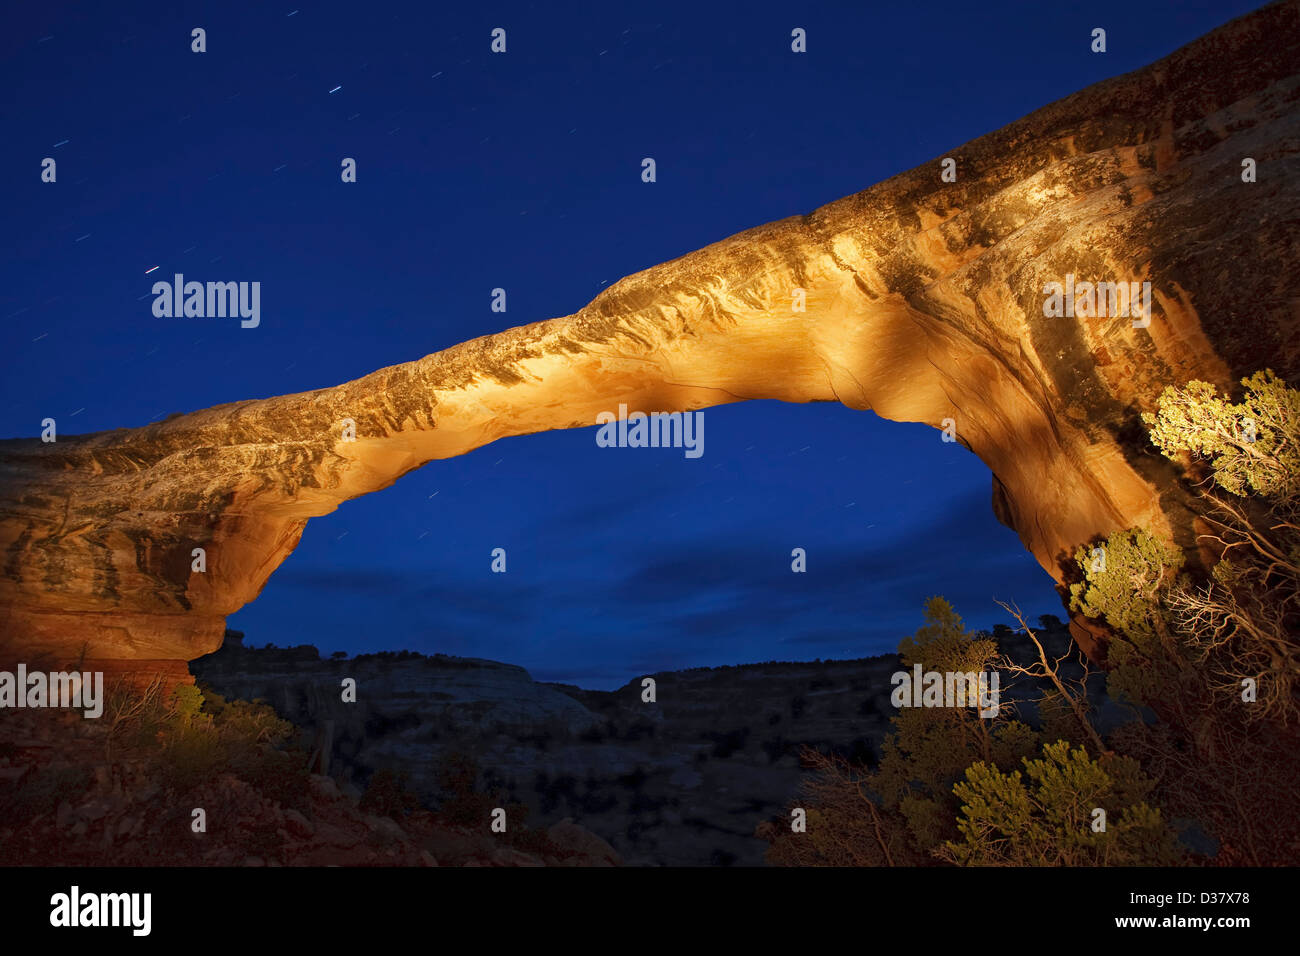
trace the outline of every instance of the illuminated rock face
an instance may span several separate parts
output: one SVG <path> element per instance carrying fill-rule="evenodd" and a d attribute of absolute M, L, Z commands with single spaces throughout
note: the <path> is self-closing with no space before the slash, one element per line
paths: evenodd
<path fill-rule="evenodd" d="M 1173 466 L 1154 455 L 1137 420 L 1166 386 L 1198 377 L 1222 385 L 1266 365 L 1294 380 L 1300 371 L 1300 156 L 1300 4 L 1262 9 L 1133 74 L 1100 83 L 949 153 L 957 180 L 945 183 L 939 159 L 804 216 L 764 225 L 620 281 L 575 315 L 500 332 L 330 389 L 219 406 L 138 429 L 0 443 L 0 619 L 9 655 L 73 657 L 87 644 L 90 659 L 189 660 L 219 646 L 226 616 L 253 599 L 297 543 L 306 521 L 351 498 L 381 489 L 429 460 L 459 455 L 505 436 L 589 425 L 610 410 L 687 410 L 749 399 L 836 401 L 899 421 L 955 423 L 956 435 L 991 468 L 995 510 L 1058 581 L 1064 555 L 1094 536 L 1139 523 L 1169 529 L 1190 547 L 1191 531 Z M 1150 327 L 1134 328 L 1130 317 L 1045 316 L 1046 286 L 1074 282 L 1151 282 Z M 192 572 L 192 551 L 206 549 L 207 573 Z M 1245 158 L 1255 160 L 1258 182 L 1242 182 Z M 346 418 L 355 422 L 356 442 L 342 441 Z M 796 290 L 804 290 L 806 312 L 794 311 Z"/>

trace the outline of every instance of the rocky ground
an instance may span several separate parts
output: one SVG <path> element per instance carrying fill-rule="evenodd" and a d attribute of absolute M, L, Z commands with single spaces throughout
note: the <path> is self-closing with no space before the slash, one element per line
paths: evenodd
<path fill-rule="evenodd" d="M 327 775 L 309 775 L 304 790 L 291 798 L 274 787 L 260 788 L 231 773 L 216 773 L 182 796 L 158 782 L 155 766 L 130 755 L 105 753 L 108 724 L 65 712 L 46 710 L 7 710 L 0 726 L 0 865 L 353 866 L 607 866 L 621 863 L 616 851 L 593 834 L 565 820 L 530 835 L 527 852 L 482 828 L 447 825 L 425 810 L 403 815 L 401 821 L 363 811 L 356 796 Z M 204 809 L 206 832 L 193 832 L 194 808 Z"/>
<path fill-rule="evenodd" d="M 165 741 L 169 725 L 151 725 L 127 739 L 114 726 L 112 706 L 100 720 L 60 710 L 7 709 L 0 713 L 0 864 L 288 866 L 337 865 L 760 865 L 767 845 L 754 831 L 783 812 L 800 788 L 803 748 L 837 752 L 863 763 L 873 763 L 893 713 L 890 676 L 900 667 L 896 654 L 846 661 L 775 662 L 654 674 L 655 701 L 644 701 L 641 675 L 612 692 L 534 682 L 523 668 L 492 661 L 403 652 L 324 659 L 311 647 L 252 649 L 231 631 L 222 650 L 192 664 L 208 702 L 265 700 L 296 738 L 275 748 L 263 738 L 265 722 L 280 723 L 265 706 L 252 723 L 232 723 L 240 749 L 205 752 L 203 734 Z M 1042 639 L 1054 657 L 1068 649 L 1068 630 L 1047 617 Z M 1000 627 L 995 633 L 1007 653 L 1024 660 L 1028 643 Z M 495 806 L 508 808 L 508 833 L 492 833 L 489 816 Z M 1035 696 L 1032 684 L 1004 694 L 1004 703 Z M 193 832 L 194 809 L 204 810 L 206 831 Z M 356 681 L 356 701 L 344 700 L 344 680 Z M 1101 723 L 1119 718 L 1107 704 Z"/>

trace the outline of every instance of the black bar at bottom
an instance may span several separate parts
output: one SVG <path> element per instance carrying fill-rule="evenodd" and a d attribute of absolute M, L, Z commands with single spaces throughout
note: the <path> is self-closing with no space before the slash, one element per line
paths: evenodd
<path fill-rule="evenodd" d="M 242 940 L 337 944 L 349 938 L 381 944 L 458 925 L 472 937 L 484 934 L 496 945 L 514 934 L 533 942 L 583 939 L 592 930 L 658 935 L 679 925 L 687 932 L 706 921 L 712 937 L 763 935 L 786 928 L 800 935 L 833 931 L 838 922 L 868 942 L 872 923 L 916 930 L 984 926 L 988 943 L 1007 937 L 1087 940 L 1128 936 L 1182 940 L 1193 934 L 1228 945 L 1257 931 L 1283 933 L 1295 920 L 1294 869 L 1260 869 L 746 869 L 216 869 L 10 868 L 0 870 L 0 920 L 8 941 L 34 936 L 70 940 L 119 939 L 129 946 L 156 940 L 229 944 Z M 79 911 L 75 920 L 118 921 L 118 926 L 54 926 L 51 919 L 71 924 L 74 885 Z M 144 927 L 144 898 L 102 895 L 148 893 L 148 936 L 136 933 Z"/>

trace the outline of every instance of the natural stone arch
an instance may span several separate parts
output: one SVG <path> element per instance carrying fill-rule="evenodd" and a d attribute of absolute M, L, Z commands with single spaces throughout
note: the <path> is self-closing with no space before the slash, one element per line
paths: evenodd
<path fill-rule="evenodd" d="M 997 513 L 1059 582 L 1065 556 L 1085 540 L 1142 523 L 1193 544 L 1189 517 L 1173 466 L 1152 454 L 1135 422 L 1166 386 L 1199 377 L 1221 385 L 1264 365 L 1293 378 L 1300 369 L 1297 247 L 1289 231 L 1300 216 L 1296 147 L 1300 137 L 1300 4 L 1264 8 L 1133 74 L 1103 82 L 951 152 L 959 178 L 945 184 L 938 160 L 803 216 L 765 225 L 624 279 L 574 315 L 501 332 L 329 389 L 219 406 L 136 429 L 0 443 L 0 618 L 12 652 L 74 657 L 87 642 L 91 659 L 187 661 L 219 646 L 226 616 L 253 599 L 297 542 L 308 519 L 389 484 L 430 460 L 458 455 L 505 436 L 592 424 L 602 410 L 683 411 L 742 400 L 837 401 L 900 421 L 956 420 L 958 437 L 991 468 Z M 1043 288 L 1071 273 L 1088 280 L 1151 281 L 1155 302 L 1150 328 L 1134 329 L 1129 318 L 1045 318 Z M 1262 170 L 1257 183 L 1241 182 L 1240 159 L 1249 156 Z M 207 549 L 207 573 L 190 573 L 192 548 Z M 342 442 L 343 419 L 355 421 L 356 442 Z M 792 311 L 794 289 L 806 293 L 806 313 Z"/>

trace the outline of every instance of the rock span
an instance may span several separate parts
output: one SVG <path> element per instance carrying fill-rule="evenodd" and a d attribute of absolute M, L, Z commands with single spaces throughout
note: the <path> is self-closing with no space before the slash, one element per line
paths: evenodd
<path fill-rule="evenodd" d="M 220 645 L 226 616 L 253 599 L 298 541 L 307 520 L 390 484 L 430 460 L 459 455 L 505 436 L 591 425 L 609 409 L 690 410 L 743 400 L 836 401 L 898 421 L 955 422 L 958 436 L 993 473 L 993 507 L 1048 572 L 1061 581 L 1064 556 L 1092 537 L 1141 522 L 1171 531 L 1190 548 L 1191 524 L 1176 468 L 1153 453 L 1137 420 L 1167 385 L 1199 377 L 1223 385 L 1266 365 L 1294 381 L 1300 370 L 1300 248 L 1294 240 L 1300 216 L 1300 3 L 1264 7 L 1133 73 L 1100 83 L 952 151 L 957 180 L 943 182 L 941 158 L 802 216 L 758 227 L 619 281 L 574 315 L 507 330 L 336 387 L 210 408 L 141 428 L 0 443 L 0 613 L 7 656 L 109 660 L 120 668 L 169 665 L 173 670 Z M 1077 282 L 1151 282 L 1152 320 L 1044 315 L 1045 288 L 1069 276 Z M 195 547 L 206 549 L 207 573 L 190 571 Z M 356 442 L 342 442 L 344 419 L 355 421 Z M 1257 182 L 1242 181 L 1245 159 L 1256 163 Z M 792 310 L 796 288 L 806 295 L 806 313 Z"/>

